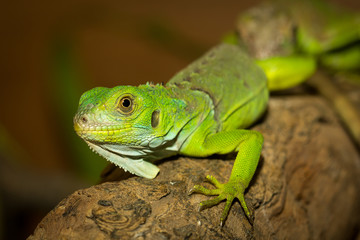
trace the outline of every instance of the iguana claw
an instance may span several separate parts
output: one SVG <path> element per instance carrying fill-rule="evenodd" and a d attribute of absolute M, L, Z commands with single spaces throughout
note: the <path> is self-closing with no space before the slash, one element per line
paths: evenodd
<path fill-rule="evenodd" d="M 251 224 L 253 223 L 253 214 L 249 210 L 246 204 L 244 197 L 244 193 L 245 189 L 241 183 L 242 182 L 230 181 L 224 184 L 219 183 L 215 177 L 209 175 L 205 178 L 217 188 L 215 189 L 208 189 L 200 185 L 195 185 L 191 190 L 190 188 L 189 194 L 196 193 L 200 193 L 206 195 L 217 195 L 217 197 L 213 199 L 203 201 L 199 203 L 199 211 L 216 205 L 222 201 L 226 199 L 225 207 L 220 218 L 220 226 L 222 227 L 228 215 L 231 206 L 234 199 L 238 198 L 243 209 L 248 219 Z"/>

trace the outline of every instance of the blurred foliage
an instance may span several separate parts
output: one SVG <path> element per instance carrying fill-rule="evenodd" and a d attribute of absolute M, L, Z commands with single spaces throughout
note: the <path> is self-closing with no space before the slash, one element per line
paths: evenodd
<path fill-rule="evenodd" d="M 53 42 L 52 60 L 53 64 L 53 77 L 50 83 L 54 102 L 58 111 L 60 130 L 59 132 L 63 137 L 65 147 L 69 150 L 70 155 L 75 162 L 76 168 L 80 175 L 91 181 L 93 183 L 99 182 L 99 177 L 102 170 L 106 165 L 106 161 L 96 154 L 92 152 L 82 139 L 76 135 L 73 129 L 73 125 L 70 121 L 74 116 L 77 110 L 78 102 L 83 91 L 86 77 L 77 63 L 73 53 L 73 48 L 71 39 L 63 36 L 61 37 L 57 37 Z"/>

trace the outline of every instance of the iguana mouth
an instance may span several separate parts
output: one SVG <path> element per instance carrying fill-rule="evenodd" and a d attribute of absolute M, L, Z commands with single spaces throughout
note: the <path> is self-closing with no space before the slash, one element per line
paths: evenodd
<path fill-rule="evenodd" d="M 74 117 L 74 129 L 78 136 L 82 138 L 87 141 L 96 142 L 115 142 L 119 140 L 115 136 L 119 136 L 120 132 L 128 129 L 128 126 L 116 125 L 112 123 L 107 123 L 109 124 L 104 123 L 98 124 L 96 122 L 88 120 L 90 118 L 83 114 L 79 114 Z"/>
<path fill-rule="evenodd" d="M 76 132 L 87 132 L 91 133 L 102 132 L 106 132 L 117 131 L 127 128 L 124 126 L 112 124 L 100 123 L 99 124 L 92 122 L 90 123 L 88 119 L 85 115 L 80 116 L 76 115 L 74 118 L 74 128 Z"/>
<path fill-rule="evenodd" d="M 116 130 L 110 129 L 99 129 L 101 130 L 96 129 L 89 127 L 91 128 L 82 128 L 75 125 L 74 124 L 74 128 L 77 134 L 81 137 L 83 137 L 87 135 L 94 136 L 100 135 L 105 136 L 112 136 L 116 134 L 122 130 L 123 129 L 114 129 Z"/>

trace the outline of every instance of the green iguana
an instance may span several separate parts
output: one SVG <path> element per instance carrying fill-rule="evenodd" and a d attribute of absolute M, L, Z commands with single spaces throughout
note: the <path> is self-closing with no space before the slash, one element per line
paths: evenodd
<path fill-rule="evenodd" d="M 206 176 L 217 188 L 213 190 L 206 189 L 200 186 L 194 186 L 192 191 L 210 195 L 219 195 L 215 199 L 200 203 L 201 208 L 212 206 L 227 198 L 227 203 L 221 218 L 223 224 L 234 198 L 238 198 L 248 218 L 253 218 L 244 201 L 244 192 L 253 176 L 257 166 L 263 142 L 263 137 L 259 132 L 243 129 L 254 123 L 265 111 L 269 97 L 266 77 L 264 73 L 238 46 L 227 44 L 221 44 L 213 49 L 172 78 L 165 86 L 148 84 L 136 87 L 132 86 L 120 86 L 109 89 L 101 87 L 93 89 L 83 94 L 80 100 L 80 106 L 74 120 L 75 131 L 92 149 L 111 162 L 132 173 L 147 178 L 155 178 L 160 169 L 151 162 L 178 154 L 196 157 L 204 157 L 216 154 L 224 154 L 232 152 L 238 152 L 228 183 L 220 184 L 213 176 Z"/>
<path fill-rule="evenodd" d="M 112 88 L 99 87 L 84 93 L 80 100 L 79 109 L 74 119 L 74 126 L 77 133 L 92 149 L 111 162 L 131 173 L 147 178 L 155 178 L 160 169 L 153 164 L 154 161 L 178 154 L 196 157 L 204 157 L 216 154 L 225 154 L 233 152 L 237 154 L 229 180 L 224 184 L 220 183 L 212 176 L 206 177 L 217 189 L 207 189 L 199 185 L 194 186 L 190 191 L 209 195 L 218 195 L 214 199 L 201 202 L 200 209 L 213 206 L 224 200 L 226 204 L 220 219 L 222 226 L 234 199 L 238 198 L 248 219 L 252 221 L 253 217 L 244 200 L 244 193 L 255 172 L 260 156 L 264 138 L 259 132 L 243 129 L 254 123 L 265 111 L 269 96 L 269 90 L 286 88 L 300 83 L 313 73 L 316 67 L 315 59 L 308 54 L 298 57 L 291 53 L 289 57 L 260 60 L 255 62 L 242 47 L 224 43 L 215 47 L 172 78 L 165 86 L 149 84 L 137 86 L 120 86 Z M 289 27 L 290 32 L 293 28 Z M 276 74 L 272 77 L 275 70 Z"/>

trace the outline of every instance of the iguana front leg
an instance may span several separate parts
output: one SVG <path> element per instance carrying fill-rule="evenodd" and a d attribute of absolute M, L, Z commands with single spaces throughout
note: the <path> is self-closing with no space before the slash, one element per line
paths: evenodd
<path fill-rule="evenodd" d="M 232 152 L 238 152 L 228 183 L 222 184 L 218 182 L 215 177 L 209 175 L 206 177 L 217 189 L 207 189 L 200 185 L 195 185 L 190 191 L 190 193 L 196 192 L 206 195 L 218 195 L 217 197 L 211 200 L 204 201 L 200 203 L 200 210 L 209 207 L 213 206 L 226 199 L 225 207 L 220 220 L 220 225 L 222 226 L 227 216 L 232 203 L 235 198 L 239 199 L 241 205 L 246 215 L 251 223 L 253 218 L 252 214 L 249 210 L 244 199 L 244 191 L 248 186 L 255 172 L 260 156 L 263 143 L 263 136 L 258 132 L 250 130 L 237 129 L 239 130 L 234 130 L 217 133 L 206 138 L 201 147 L 201 152 L 204 154 L 224 154 Z"/>

